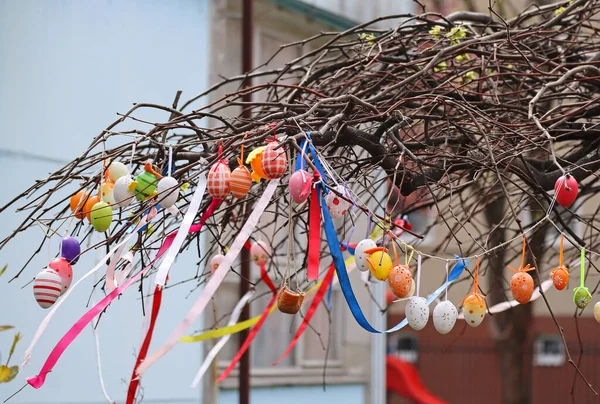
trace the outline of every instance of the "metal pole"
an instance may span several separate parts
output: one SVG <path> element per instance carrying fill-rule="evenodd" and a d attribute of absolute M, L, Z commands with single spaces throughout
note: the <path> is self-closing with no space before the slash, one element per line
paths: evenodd
<path fill-rule="evenodd" d="M 385 362 L 386 352 L 386 333 L 377 334 L 373 333 L 371 337 L 371 357 L 370 404 L 386 404 L 386 366 Z M 371 303 L 372 308 L 371 313 L 371 322 L 376 329 L 384 331 L 387 327 L 386 320 L 387 316 L 381 312 L 380 307 L 385 307 L 385 303 L 386 284 L 383 282 L 375 282 L 373 286 L 373 294 L 376 301 Z"/>
<path fill-rule="evenodd" d="M 252 69 L 253 49 L 253 0 L 243 0 L 242 21 L 242 72 L 247 73 Z M 250 350 L 249 348 L 241 358 L 239 370 L 239 404 L 250 404 Z M 246 249 L 242 249 L 241 260 L 240 298 L 246 294 L 250 287 L 249 281 L 250 275 L 250 252 Z M 244 321 L 250 318 L 250 305 L 246 305 L 243 310 L 239 320 Z M 245 330 L 239 333 L 239 338 L 240 348 L 248 335 L 248 331 Z M 252 101 L 252 95 L 247 93 L 242 96 L 242 101 L 247 103 Z M 251 118 L 251 110 L 246 108 L 243 112 L 243 116 L 246 118 Z M 251 87 L 251 80 L 247 79 L 244 83 L 245 87 Z M 250 208 L 246 204 L 246 216 Z"/>

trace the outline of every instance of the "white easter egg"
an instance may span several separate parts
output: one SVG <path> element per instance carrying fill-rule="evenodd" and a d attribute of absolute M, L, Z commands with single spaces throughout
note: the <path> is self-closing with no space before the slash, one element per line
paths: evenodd
<path fill-rule="evenodd" d="M 408 302 L 405 308 L 405 312 L 406 318 L 410 327 L 417 331 L 423 329 L 426 325 L 428 321 L 429 317 L 429 308 L 427 304 L 426 299 L 422 297 L 411 297 Z"/>
<path fill-rule="evenodd" d="M 122 163 L 117 161 L 112 161 L 114 162 L 111 162 L 107 170 L 108 175 L 110 179 L 114 182 L 115 182 L 120 178 L 128 175 L 129 174 L 129 170 L 126 165 Z"/>
<path fill-rule="evenodd" d="M 599 323 L 600 323 L 600 302 L 598 302 L 594 305 L 594 309 L 593 311 L 595 320 Z"/>
<path fill-rule="evenodd" d="M 330 212 L 332 218 L 340 218 L 345 215 L 347 211 L 351 204 L 346 200 L 341 198 L 334 192 L 330 191 L 325 198 L 327 206 Z M 344 195 L 345 198 L 350 198 L 349 194 L 345 187 L 339 185 L 334 188 L 339 194 Z"/>
<path fill-rule="evenodd" d="M 38 274 L 33 281 L 33 288 L 34 296 L 37 302 L 42 308 L 47 309 L 55 303 L 61 294 L 63 288 L 61 278 L 58 273 L 51 269 L 46 269 Z"/>
<path fill-rule="evenodd" d="M 370 256 L 364 252 L 365 250 L 378 247 L 377 246 L 374 240 L 368 239 L 364 239 L 357 244 L 355 250 L 354 256 L 356 265 L 359 270 L 364 272 L 369 270 L 369 264 L 366 259 Z"/>
<path fill-rule="evenodd" d="M 162 178 L 158 183 L 156 189 L 158 193 L 157 201 L 162 207 L 167 209 L 174 205 L 177 201 L 179 196 L 179 186 L 177 180 L 172 177 L 168 176 Z"/>
<path fill-rule="evenodd" d="M 121 207 L 126 207 L 130 205 L 134 198 L 134 191 L 129 191 L 130 184 L 134 181 L 133 177 L 129 175 L 124 175 L 126 176 L 121 177 L 115 182 L 113 190 L 113 196 L 116 204 Z"/>
<path fill-rule="evenodd" d="M 450 332 L 453 328 L 455 324 L 457 319 L 458 313 L 457 309 L 452 302 L 448 301 L 443 301 L 436 305 L 433 311 L 433 323 L 435 328 L 438 333 L 442 334 L 446 334 Z"/>

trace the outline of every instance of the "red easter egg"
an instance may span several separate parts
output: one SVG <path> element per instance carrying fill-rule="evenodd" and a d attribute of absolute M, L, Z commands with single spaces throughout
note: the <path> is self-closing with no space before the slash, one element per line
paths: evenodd
<path fill-rule="evenodd" d="M 33 281 L 33 288 L 34 296 L 37 302 L 42 308 L 46 309 L 54 304 L 62 293 L 61 277 L 54 271 L 50 269 L 46 269 L 38 274 Z"/>
<path fill-rule="evenodd" d="M 54 258 L 47 267 L 54 271 L 59 275 L 61 280 L 62 290 L 61 295 L 68 289 L 72 281 L 73 276 L 72 275 L 72 268 L 66 259 L 62 258 Z"/>
<path fill-rule="evenodd" d="M 278 178 L 282 177 L 285 173 L 287 168 L 287 159 L 285 153 L 285 149 L 282 147 L 274 149 L 280 145 L 279 142 L 273 141 L 267 145 L 263 153 L 262 158 L 262 168 L 266 176 L 270 178 Z"/>
<path fill-rule="evenodd" d="M 526 272 L 521 271 L 514 274 L 511 279 L 510 283 L 511 291 L 515 300 L 521 304 L 525 304 L 529 302 L 533 293 L 534 287 L 534 282 L 532 277 Z"/>
<path fill-rule="evenodd" d="M 566 176 L 562 176 L 557 179 L 554 189 L 556 197 L 556 201 L 563 207 L 569 207 L 575 200 L 577 196 L 578 192 L 578 184 L 575 178 L 568 174 Z"/>
<path fill-rule="evenodd" d="M 402 298 L 408 297 L 410 293 L 413 279 L 409 268 L 403 265 L 395 266 L 390 270 L 387 280 L 391 290 L 397 297 Z"/>
<path fill-rule="evenodd" d="M 225 161 L 220 161 L 213 165 L 208 174 L 207 179 L 207 188 L 208 192 L 212 197 L 220 199 L 224 198 L 229 194 L 230 190 L 230 182 L 231 172 L 228 166 Z"/>

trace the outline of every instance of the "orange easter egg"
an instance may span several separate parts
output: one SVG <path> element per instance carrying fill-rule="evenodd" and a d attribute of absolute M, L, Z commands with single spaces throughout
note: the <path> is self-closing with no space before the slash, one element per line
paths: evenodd
<path fill-rule="evenodd" d="M 250 171 L 244 166 L 239 166 L 231 172 L 230 181 L 230 189 L 233 196 L 237 198 L 241 198 L 245 196 L 249 191 L 252 185 L 252 177 Z"/>
<path fill-rule="evenodd" d="M 84 191 L 79 191 L 70 198 L 70 210 L 74 213 L 75 217 L 79 219 L 83 219 L 86 215 L 84 212 L 84 207 L 89 197 L 88 193 Z"/>
<path fill-rule="evenodd" d="M 526 272 L 516 272 L 511 278 L 510 285 L 513 296 L 520 304 L 524 304 L 528 303 L 531 298 L 534 289 L 534 285 L 533 278 Z"/>
<path fill-rule="evenodd" d="M 100 198 L 96 195 L 88 198 L 84 206 L 83 213 L 90 223 L 91 223 L 91 219 L 90 215 L 93 207 L 96 203 L 100 202 Z"/>
<path fill-rule="evenodd" d="M 409 296 L 411 288 L 413 282 L 413 278 L 409 268 L 403 265 L 395 266 L 390 270 L 387 280 L 388 280 L 388 284 L 394 295 L 400 298 L 404 298 Z"/>
<path fill-rule="evenodd" d="M 563 290 L 567 285 L 569 280 L 569 276 L 568 269 L 564 267 L 558 267 L 553 270 L 551 276 L 554 285 L 557 290 Z"/>

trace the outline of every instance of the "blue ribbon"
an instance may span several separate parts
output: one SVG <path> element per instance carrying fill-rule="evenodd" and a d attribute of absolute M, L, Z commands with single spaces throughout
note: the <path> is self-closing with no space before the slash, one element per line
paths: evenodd
<path fill-rule="evenodd" d="M 313 163 L 317 169 L 321 176 L 321 180 L 324 182 L 327 182 L 324 170 L 319 160 L 315 149 L 311 142 L 308 142 L 308 149 L 313 157 Z M 296 161 L 295 171 L 299 170 L 301 166 L 301 162 L 305 162 L 304 154 L 298 152 L 298 157 Z M 308 139 L 305 138 L 301 140 L 299 147 L 304 150 L 304 146 Z M 310 140 L 310 132 L 306 132 L 307 138 Z M 329 191 L 325 188 L 326 192 Z M 306 166 L 306 164 L 303 165 Z"/>

